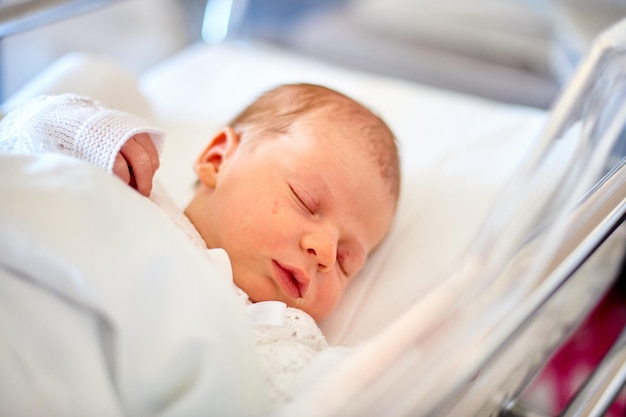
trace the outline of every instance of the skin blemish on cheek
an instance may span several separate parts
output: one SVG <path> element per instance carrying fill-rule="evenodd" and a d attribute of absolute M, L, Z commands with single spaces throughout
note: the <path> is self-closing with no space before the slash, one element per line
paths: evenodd
<path fill-rule="evenodd" d="M 280 210 L 280 203 L 276 200 L 275 200 L 272 205 L 272 209 L 271 210 L 272 214 L 277 214 Z"/>

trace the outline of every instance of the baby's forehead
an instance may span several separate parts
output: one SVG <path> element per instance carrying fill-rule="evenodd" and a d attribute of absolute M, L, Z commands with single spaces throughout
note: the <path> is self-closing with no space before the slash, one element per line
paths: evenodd
<path fill-rule="evenodd" d="M 399 192 L 399 160 L 393 134 L 383 120 L 361 105 L 345 97 L 339 99 L 323 100 L 308 107 L 304 111 L 288 114 L 283 114 L 285 109 L 280 110 L 281 116 L 274 119 L 270 117 L 248 126 L 255 132 L 252 136 L 266 139 L 282 135 L 286 135 L 296 138 L 302 136 L 308 136 L 319 141 L 329 141 L 343 152 L 345 158 L 365 158 L 374 164 L 388 184 L 391 195 L 396 199 Z"/>
<path fill-rule="evenodd" d="M 371 164 L 363 169 L 377 169 L 384 180 L 388 183 L 390 195 L 395 202 L 399 193 L 399 184 L 400 178 L 398 153 L 393 134 L 385 125 L 380 125 L 375 121 L 368 123 L 351 121 L 326 114 L 302 120 L 294 130 L 295 134 L 305 134 L 317 141 L 328 142 L 337 149 L 344 158 L 351 160 L 356 158 L 367 161 Z"/>

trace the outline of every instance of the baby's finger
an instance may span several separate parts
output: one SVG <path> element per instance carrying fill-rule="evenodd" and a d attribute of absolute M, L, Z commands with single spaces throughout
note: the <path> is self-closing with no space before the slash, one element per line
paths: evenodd
<path fill-rule="evenodd" d="M 131 171 L 131 177 L 134 177 L 137 191 L 146 197 L 150 194 L 152 187 L 152 180 L 154 173 L 150 157 L 143 147 L 136 142 L 133 137 L 124 144 L 120 151 L 120 152 L 127 161 Z"/>
<path fill-rule="evenodd" d="M 133 137 L 138 144 L 146 151 L 150 158 L 152 164 L 153 172 L 155 172 L 159 168 L 160 164 L 159 156 L 156 148 L 148 133 L 141 133 L 134 136 Z"/>
<path fill-rule="evenodd" d="M 113 167 L 113 173 L 117 176 L 123 181 L 129 185 L 131 177 L 127 162 L 120 152 L 116 156 Z"/>

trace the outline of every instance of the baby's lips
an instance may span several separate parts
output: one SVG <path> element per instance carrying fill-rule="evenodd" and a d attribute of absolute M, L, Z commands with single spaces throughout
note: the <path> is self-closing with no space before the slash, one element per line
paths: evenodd
<path fill-rule="evenodd" d="M 294 274 L 293 268 L 286 267 L 276 261 L 273 261 L 277 281 L 282 288 L 286 295 L 292 298 L 297 299 L 302 298 L 303 295 L 302 290 L 304 289 Z"/>
<path fill-rule="evenodd" d="M 311 280 L 306 273 L 299 269 L 288 267 L 287 269 L 289 270 L 297 283 L 300 293 L 300 297 L 303 298 L 308 290 Z"/>

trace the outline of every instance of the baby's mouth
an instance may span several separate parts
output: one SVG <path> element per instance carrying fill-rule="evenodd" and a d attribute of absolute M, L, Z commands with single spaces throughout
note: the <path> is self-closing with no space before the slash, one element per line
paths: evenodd
<path fill-rule="evenodd" d="M 276 276 L 277 282 L 288 296 L 295 299 L 302 299 L 306 293 L 310 282 L 310 280 L 306 274 L 300 270 L 282 265 L 276 261 L 273 261 L 273 265 Z"/>

